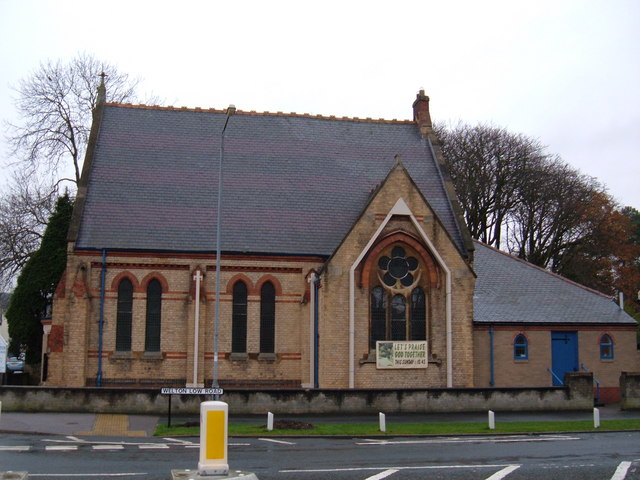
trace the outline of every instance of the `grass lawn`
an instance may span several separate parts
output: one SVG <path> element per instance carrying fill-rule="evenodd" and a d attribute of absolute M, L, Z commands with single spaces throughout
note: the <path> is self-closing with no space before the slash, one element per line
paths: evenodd
<path fill-rule="evenodd" d="M 448 423 L 444 422 L 430 423 L 387 423 L 385 435 L 391 436 L 414 435 L 498 434 L 509 433 L 534 433 L 613 430 L 640 430 L 640 418 L 630 420 L 603 420 L 599 429 L 594 428 L 592 420 L 570 421 L 510 422 L 497 422 L 494 430 L 489 429 L 487 423 Z M 266 425 L 235 424 L 229 423 L 228 432 L 230 436 L 248 435 L 253 436 L 329 435 L 360 436 L 382 435 L 377 423 L 369 423 L 351 424 L 347 423 L 333 424 L 318 424 L 309 429 L 281 429 L 267 430 Z M 154 434 L 156 436 L 174 436 L 178 435 L 199 436 L 199 427 L 186 427 L 179 424 L 173 425 L 169 428 L 166 424 L 159 424 Z"/>

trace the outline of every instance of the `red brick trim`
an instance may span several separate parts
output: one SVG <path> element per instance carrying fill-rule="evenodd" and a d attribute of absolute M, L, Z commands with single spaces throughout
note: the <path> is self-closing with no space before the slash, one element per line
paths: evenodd
<path fill-rule="evenodd" d="M 242 273 L 237 273 L 239 274 L 233 276 L 226 284 L 226 289 L 225 293 L 229 295 L 233 295 L 233 288 L 235 284 L 239 281 L 243 281 L 246 285 L 247 289 L 247 295 L 253 294 L 255 288 L 250 278 Z"/>
<path fill-rule="evenodd" d="M 616 340 L 614 335 L 609 332 L 605 330 L 604 332 L 599 335 L 598 340 L 598 346 L 600 346 L 602 339 L 605 335 L 608 335 L 611 339 L 611 340 L 614 345 L 616 344 Z"/>
<path fill-rule="evenodd" d="M 370 275 L 381 252 L 393 243 L 404 243 L 412 247 L 418 254 L 424 263 L 428 281 L 430 287 L 439 287 L 439 269 L 430 252 L 416 239 L 405 232 L 395 232 L 385 237 L 372 247 L 364 260 L 364 265 L 360 273 L 359 286 L 362 287 L 365 281 L 369 282 Z"/>
<path fill-rule="evenodd" d="M 272 275 L 268 274 L 261 277 L 258 281 L 255 288 L 256 294 L 260 296 L 262 287 L 265 283 L 270 282 L 274 285 L 275 293 L 276 297 L 282 295 L 282 287 L 278 279 Z"/>
<path fill-rule="evenodd" d="M 146 293 L 149 283 L 154 279 L 158 280 L 161 285 L 162 289 L 162 293 L 164 294 L 168 293 L 169 289 L 167 280 L 161 273 L 157 272 L 151 272 L 143 278 L 143 279 L 140 283 L 140 290 Z"/>
<path fill-rule="evenodd" d="M 150 269 L 173 270 L 189 270 L 191 266 L 187 265 L 163 264 L 128 263 L 122 262 L 108 262 L 105 264 L 107 268 L 114 268 L 131 269 L 129 270 L 138 269 Z M 91 263 L 92 268 L 101 268 L 103 263 L 95 261 Z"/>
<path fill-rule="evenodd" d="M 51 330 L 47 342 L 49 351 L 53 353 L 58 353 L 63 352 L 64 348 L 64 325 L 51 325 Z"/>
<path fill-rule="evenodd" d="M 156 252 L 109 251 L 108 254 L 113 257 L 119 257 L 148 258 L 155 259 L 162 258 L 192 260 L 210 260 L 213 264 L 215 261 L 215 254 L 203 253 Z M 223 254 L 220 259 L 254 261 L 304 263 L 324 263 L 327 257 L 311 256 L 262 255 L 240 254 Z M 99 257 L 101 253 L 95 250 L 88 250 L 76 249 L 73 253 L 78 256 L 86 256 Z M 172 267 L 179 268 L 189 268 L 189 265 L 183 265 L 165 264 L 168 268 Z M 132 263 L 134 265 L 144 266 L 146 264 Z M 102 262 L 96 261 L 97 266 L 101 266 Z M 153 264 L 152 267 L 157 267 L 160 265 Z M 117 266 L 117 261 L 112 263 Z"/>
<path fill-rule="evenodd" d="M 552 325 L 554 324 L 540 325 L 512 324 L 513 325 L 482 325 L 474 324 L 474 330 L 479 330 L 486 331 L 493 327 L 495 331 L 522 331 L 523 328 L 529 331 L 605 331 L 636 331 L 637 327 L 634 325 L 619 325 L 615 326 L 609 325 L 565 325 Z"/>
<path fill-rule="evenodd" d="M 114 277 L 111 283 L 111 290 L 117 292 L 120 283 L 124 278 L 128 278 L 132 282 L 133 288 L 133 293 L 140 293 L 140 285 L 137 279 L 131 272 L 127 271 L 122 271 Z"/>

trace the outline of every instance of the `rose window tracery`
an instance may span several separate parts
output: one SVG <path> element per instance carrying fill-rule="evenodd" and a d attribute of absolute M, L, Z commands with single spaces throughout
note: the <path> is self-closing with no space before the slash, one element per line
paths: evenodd
<path fill-rule="evenodd" d="M 421 273 L 419 267 L 419 262 L 414 256 L 408 256 L 404 248 L 400 246 L 397 246 L 392 249 L 390 257 L 386 255 L 381 257 L 378 262 L 378 277 L 381 283 L 389 290 L 393 292 L 402 292 L 411 289 L 419 283 Z"/>

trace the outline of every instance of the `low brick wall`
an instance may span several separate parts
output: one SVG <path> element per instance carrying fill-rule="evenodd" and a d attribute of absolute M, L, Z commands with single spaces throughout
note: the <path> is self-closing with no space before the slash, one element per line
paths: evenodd
<path fill-rule="evenodd" d="M 622 410 L 640 409 L 640 372 L 622 372 L 620 378 L 620 392 L 621 402 L 620 406 Z"/>
<path fill-rule="evenodd" d="M 593 377 L 587 373 L 567 374 L 565 387 L 529 388 L 456 389 L 352 390 L 304 390 L 300 389 L 260 390 L 226 390 L 221 399 L 228 403 L 230 414 L 263 414 L 269 411 L 276 414 L 347 414 L 384 412 L 389 413 L 409 413 L 479 411 L 493 410 L 498 411 L 585 410 L 593 408 Z M 159 389 L 31 387 L 6 386 L 0 388 L 0 399 L 3 411 L 83 412 L 146 414 L 165 414 L 168 409 L 169 396 L 161 394 Z M 210 400 L 210 397 L 195 395 L 171 395 L 172 413 L 198 414 L 200 401 Z"/>

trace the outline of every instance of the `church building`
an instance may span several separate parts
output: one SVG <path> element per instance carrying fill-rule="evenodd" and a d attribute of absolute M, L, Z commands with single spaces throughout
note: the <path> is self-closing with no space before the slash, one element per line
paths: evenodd
<path fill-rule="evenodd" d="M 48 375 L 43 384 L 65 386 L 208 386 L 218 383 L 222 388 L 419 389 L 506 386 L 547 386 L 578 366 L 552 359 L 574 354 L 614 389 L 621 370 L 638 370 L 634 322 L 610 299 L 471 240 L 432 129 L 428 97 L 421 90 L 413 104 L 412 121 L 325 117 L 310 115 L 127 105 L 98 102 L 70 230 L 67 270 L 55 293 L 52 323 L 47 337 Z M 567 332 L 572 350 L 553 349 L 555 332 Z M 599 306 L 586 317 L 566 309 L 581 302 Z M 541 294 L 549 308 L 541 312 Z"/>

